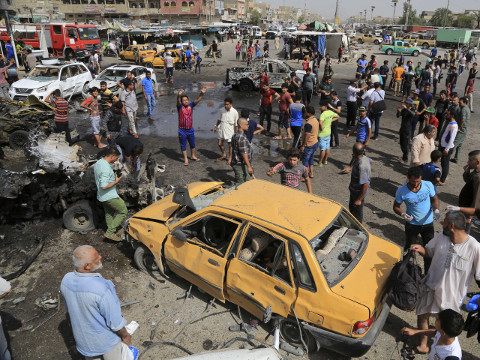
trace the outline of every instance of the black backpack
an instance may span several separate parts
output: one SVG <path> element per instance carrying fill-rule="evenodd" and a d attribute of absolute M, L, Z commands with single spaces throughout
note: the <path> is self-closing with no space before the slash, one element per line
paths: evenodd
<path fill-rule="evenodd" d="M 397 263 L 392 270 L 389 279 L 389 283 L 391 287 L 389 296 L 395 306 L 402 310 L 409 311 L 413 311 L 416 307 L 419 298 L 418 289 L 420 280 L 422 276 L 422 270 L 416 262 L 413 251 L 410 251 L 404 256 L 403 260 Z"/>

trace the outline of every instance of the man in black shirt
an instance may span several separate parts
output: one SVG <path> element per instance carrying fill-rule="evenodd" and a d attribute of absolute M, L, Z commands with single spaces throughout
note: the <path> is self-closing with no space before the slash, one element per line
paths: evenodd
<path fill-rule="evenodd" d="M 143 152 L 144 148 L 143 144 L 136 138 L 131 135 L 119 137 L 116 141 L 116 146 L 120 153 L 120 157 L 119 159 L 121 163 L 126 163 L 131 171 L 140 171 L 140 156 Z M 127 163 L 131 161 L 131 165 Z"/>
<path fill-rule="evenodd" d="M 401 116 L 401 126 L 399 131 L 400 139 L 400 144 L 402 152 L 402 158 L 399 158 L 400 163 L 404 163 L 408 161 L 410 135 L 412 127 L 413 119 L 415 115 L 415 112 L 412 108 L 413 104 L 413 100 L 411 98 L 407 98 L 402 106 L 397 107 L 397 118 Z"/>
<path fill-rule="evenodd" d="M 212 51 L 212 55 L 215 63 L 217 62 L 216 60 L 216 56 L 218 49 L 218 45 L 214 39 L 211 46 Z"/>

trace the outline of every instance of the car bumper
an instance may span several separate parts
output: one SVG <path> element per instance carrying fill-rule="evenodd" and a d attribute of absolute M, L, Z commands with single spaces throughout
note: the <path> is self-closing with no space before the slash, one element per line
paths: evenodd
<path fill-rule="evenodd" d="M 391 305 L 387 302 L 384 305 L 380 314 L 366 335 L 360 338 L 354 338 L 335 333 L 307 324 L 303 325 L 306 330 L 309 330 L 320 346 L 349 357 L 360 357 L 367 353 L 382 330 L 390 311 Z"/>

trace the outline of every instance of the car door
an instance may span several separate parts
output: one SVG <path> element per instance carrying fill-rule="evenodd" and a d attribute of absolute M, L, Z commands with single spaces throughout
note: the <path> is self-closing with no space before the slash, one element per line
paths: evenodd
<path fill-rule="evenodd" d="M 270 87 L 276 89 L 280 89 L 282 84 L 284 83 L 285 77 L 289 75 L 288 74 L 285 67 L 284 68 L 281 64 L 275 63 L 268 63 L 269 79 Z"/>
<path fill-rule="evenodd" d="M 296 289 L 292 280 L 292 271 L 289 253 L 288 240 L 264 228 L 254 224 L 248 224 L 243 232 L 238 249 L 229 262 L 225 283 L 227 299 L 245 309 L 261 320 L 270 307 L 272 312 L 285 317 L 288 316 L 291 306 L 296 301 Z"/>
<path fill-rule="evenodd" d="M 241 226 L 241 220 L 207 212 L 193 218 L 190 217 L 178 224 L 168 236 L 163 248 L 166 263 L 171 270 L 219 300 L 224 301 L 224 281 L 227 262 L 227 255 L 233 241 L 236 237 Z M 185 235 L 184 242 L 179 238 Z"/>
<path fill-rule="evenodd" d="M 69 97 L 73 93 L 75 86 L 75 82 L 70 70 L 70 66 L 66 66 L 61 69 L 60 76 L 60 87 L 62 92 L 62 96 L 65 97 Z"/>
<path fill-rule="evenodd" d="M 124 58 L 127 60 L 134 60 L 133 47 L 134 46 L 129 46 L 125 49 L 124 54 Z"/>

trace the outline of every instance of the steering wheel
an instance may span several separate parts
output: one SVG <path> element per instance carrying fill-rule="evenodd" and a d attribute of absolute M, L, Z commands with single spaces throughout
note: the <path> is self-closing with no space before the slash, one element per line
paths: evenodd
<path fill-rule="evenodd" d="M 211 217 L 204 221 L 202 229 L 202 234 L 204 239 L 207 244 L 216 248 L 223 244 L 225 241 L 226 230 L 224 221 L 215 217 Z"/>

